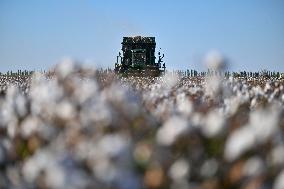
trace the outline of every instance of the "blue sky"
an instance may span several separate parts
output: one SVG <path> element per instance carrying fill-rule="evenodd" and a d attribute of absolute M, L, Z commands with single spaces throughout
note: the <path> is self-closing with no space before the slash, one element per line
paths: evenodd
<path fill-rule="evenodd" d="M 166 65 L 170 69 L 182 69 L 189 68 L 201 70 L 205 69 L 203 62 L 204 55 L 211 50 L 218 50 L 230 60 L 230 69 L 236 71 L 245 70 L 252 71 L 264 69 L 284 71 L 284 0 L 239 0 L 235 1 L 223 0 L 139 0 L 48 0 L 0 0 L 0 71 L 5 72 L 9 70 L 25 69 L 32 70 L 48 69 L 58 62 L 63 57 L 71 57 L 90 65 L 101 67 L 113 67 L 117 54 L 121 47 L 122 37 L 139 35 L 156 37 L 157 47 L 162 49 L 165 54 Z"/>

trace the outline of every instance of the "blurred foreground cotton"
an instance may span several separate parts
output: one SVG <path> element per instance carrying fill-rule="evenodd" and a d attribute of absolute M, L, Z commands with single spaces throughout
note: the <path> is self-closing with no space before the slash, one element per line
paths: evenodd
<path fill-rule="evenodd" d="M 177 189 L 190 188 L 283 188 L 284 154 L 284 103 L 283 98 L 284 94 L 283 79 L 259 77 L 233 77 L 226 79 L 221 76 L 208 78 L 202 77 L 184 77 L 168 72 L 164 77 L 150 78 L 135 77 L 121 78 L 110 72 L 103 72 L 86 68 L 67 59 L 54 68 L 50 75 L 36 74 L 31 77 L 0 76 L 0 188 L 99 188 L 118 189 L 167 188 Z M 225 63 L 220 55 L 213 53 L 207 57 L 208 65 L 219 71 L 225 67 Z"/>

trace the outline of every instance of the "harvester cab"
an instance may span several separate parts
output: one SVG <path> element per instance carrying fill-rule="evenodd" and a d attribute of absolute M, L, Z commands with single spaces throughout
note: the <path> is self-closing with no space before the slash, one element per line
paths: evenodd
<path fill-rule="evenodd" d="M 127 75 L 149 76 L 158 76 L 165 72 L 166 66 L 163 62 L 164 54 L 158 53 L 158 61 L 156 64 L 155 50 L 156 46 L 155 37 L 145 37 L 138 36 L 134 37 L 123 37 L 122 48 L 122 56 L 120 51 L 118 57 L 117 55 L 117 60 L 115 64 L 115 72 L 120 73 Z"/>

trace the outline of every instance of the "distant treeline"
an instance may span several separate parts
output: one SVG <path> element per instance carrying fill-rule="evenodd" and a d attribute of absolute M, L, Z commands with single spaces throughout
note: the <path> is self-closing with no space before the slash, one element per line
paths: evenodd
<path fill-rule="evenodd" d="M 21 70 L 16 71 L 18 72 L 8 71 L 5 73 L 0 72 L 0 75 L 13 76 L 20 76 L 20 75 L 24 76 L 28 76 L 33 74 L 34 72 L 35 71 Z"/>
<path fill-rule="evenodd" d="M 203 77 L 208 76 L 221 75 L 219 76 L 232 77 L 230 76 L 237 77 L 271 77 L 275 78 L 284 77 L 284 73 L 277 71 L 278 72 L 274 71 L 263 70 L 258 72 L 244 71 L 235 72 L 231 71 L 219 71 L 209 70 L 209 69 L 206 71 L 199 71 L 191 69 L 192 70 L 189 69 L 185 70 L 171 70 L 173 71 L 167 70 L 168 73 L 171 73 L 179 75 L 179 76 L 192 77 L 202 76 Z M 103 69 L 102 68 L 96 71 L 103 73 L 110 73 L 114 72 L 111 68 Z"/>
<path fill-rule="evenodd" d="M 258 72 L 244 71 L 237 72 L 225 71 L 220 72 L 220 71 L 209 70 L 205 71 L 199 71 L 191 69 L 192 70 L 186 69 L 188 70 L 173 70 L 171 71 L 167 70 L 168 73 L 171 73 L 176 74 L 180 76 L 191 77 L 196 77 L 201 76 L 201 77 L 218 75 L 220 76 L 231 77 L 255 77 L 253 78 L 262 77 L 266 77 L 277 78 L 284 77 L 284 73 L 273 71 L 263 70 Z M 9 71 L 5 73 L 0 73 L 0 75 L 13 76 L 27 76 L 32 75 L 35 71 L 21 70 L 16 71 L 18 72 Z M 114 73 L 113 69 L 109 68 L 105 69 L 101 68 L 97 70 L 97 72 L 106 74 L 107 73 Z M 49 72 L 43 71 L 37 71 L 35 72 L 39 72 L 44 74 Z"/>
<path fill-rule="evenodd" d="M 203 77 L 208 76 L 212 76 L 216 75 L 228 77 L 256 77 L 254 78 L 261 77 L 268 77 L 279 78 L 284 76 L 284 73 L 274 71 L 270 71 L 264 70 L 258 72 L 244 71 L 236 72 L 224 71 L 220 72 L 222 71 L 207 70 L 206 72 L 204 71 L 199 72 L 195 70 L 190 69 L 192 70 L 186 69 L 188 70 L 174 70 L 171 72 L 181 76 L 194 77 L 201 76 Z"/>

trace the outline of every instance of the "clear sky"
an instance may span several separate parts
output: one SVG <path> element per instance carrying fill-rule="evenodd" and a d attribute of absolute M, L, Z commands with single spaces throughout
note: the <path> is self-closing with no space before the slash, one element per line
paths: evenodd
<path fill-rule="evenodd" d="M 156 37 L 157 47 L 162 49 L 165 54 L 165 61 L 169 69 L 205 69 L 202 61 L 205 54 L 211 50 L 219 50 L 229 59 L 231 64 L 230 69 L 235 71 L 246 70 L 251 71 L 264 69 L 284 71 L 284 0 L 169 0 L 45 0 L 0 0 L 0 71 L 5 72 L 9 70 L 25 69 L 32 70 L 48 69 L 56 63 L 63 57 L 71 57 L 91 65 L 113 68 L 117 53 L 121 48 L 122 37 L 139 35 Z"/>

